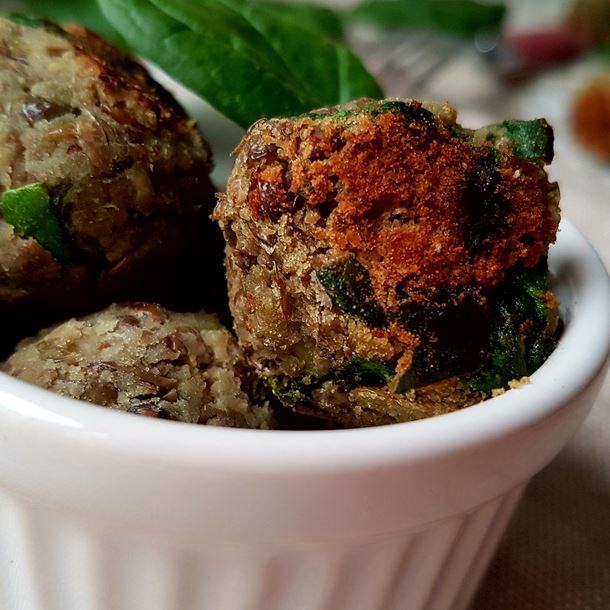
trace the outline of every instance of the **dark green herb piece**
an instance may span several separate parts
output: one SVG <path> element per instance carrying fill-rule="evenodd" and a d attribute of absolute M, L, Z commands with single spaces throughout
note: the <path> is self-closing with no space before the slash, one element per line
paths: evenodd
<path fill-rule="evenodd" d="M 554 154 L 554 150 L 553 146 L 554 142 L 553 131 L 544 118 L 527 121 L 519 120 L 506 120 L 500 125 L 506 132 L 506 137 L 512 141 L 513 145 L 513 153 L 519 157 L 528 160 L 532 160 L 543 159 L 547 164 L 552 162 Z"/>
<path fill-rule="evenodd" d="M 404 393 L 433 380 L 435 371 L 437 370 L 436 361 L 433 350 L 424 348 L 420 346 L 414 350 L 411 366 L 400 375 L 394 383 L 393 390 L 397 393 Z M 444 376 L 448 376 L 447 372 Z"/>
<path fill-rule="evenodd" d="M 500 319 L 494 328 L 490 338 L 491 361 L 488 369 L 466 381 L 469 386 L 489 394 L 493 389 L 508 387 L 508 382 L 514 379 L 519 379 L 529 373 L 526 362 L 526 352 L 524 343 L 518 332 L 516 321 L 509 311 L 504 310 Z"/>
<path fill-rule="evenodd" d="M 548 273 L 545 261 L 535 268 L 516 272 L 491 298 L 495 303 L 494 308 L 500 313 L 492 328 L 489 341 L 490 361 L 486 370 L 466 380 L 467 385 L 488 393 L 495 388 L 508 387 L 508 382 L 533 373 L 544 361 L 556 346 L 557 336 L 556 311 L 550 309 L 547 299 L 548 291 Z"/>
<path fill-rule="evenodd" d="M 362 321 L 371 327 L 376 328 L 386 326 L 386 318 L 383 308 L 375 301 L 368 271 L 355 258 L 349 258 L 342 262 L 332 266 L 318 270 L 315 274 L 316 278 L 325 289 L 334 303 L 341 311 Z"/>
<path fill-rule="evenodd" d="M 532 321 L 532 328 L 523 338 L 525 349 L 526 366 L 529 374 L 533 373 L 546 359 L 555 348 L 557 343 L 557 324 L 558 312 L 549 308 L 548 297 L 549 291 L 548 272 L 545 264 L 530 270 L 520 272 L 515 275 L 514 282 L 521 294 L 516 300 L 515 307 L 523 319 L 528 319 Z"/>
<path fill-rule="evenodd" d="M 552 161 L 554 153 L 553 147 L 554 141 L 553 130 L 543 118 L 531 120 L 506 120 L 501 123 L 487 126 L 473 132 L 474 140 L 486 140 L 495 144 L 504 139 L 511 141 L 513 154 L 522 159 L 534 161 L 541 159 L 547 164 Z"/>
<path fill-rule="evenodd" d="M 309 376 L 298 379 L 293 379 L 278 377 L 271 377 L 266 380 L 269 384 L 272 392 L 276 398 L 286 406 L 291 406 L 299 402 L 306 401 L 311 397 L 311 393 L 320 388 L 326 381 L 334 381 L 340 383 L 346 382 L 353 384 L 355 376 L 350 373 L 351 369 L 356 375 L 359 369 L 363 370 L 367 368 L 366 364 L 359 365 L 349 364 L 355 359 L 351 359 L 346 365 L 330 371 L 324 375 L 316 376 Z M 368 362 L 373 362 L 362 359 L 363 363 Z M 346 369 L 349 369 L 346 375 L 343 374 Z"/>
<path fill-rule="evenodd" d="M 48 19 L 58 24 L 71 23 L 81 24 L 117 46 L 125 47 L 126 43 L 123 38 L 104 16 L 100 8 L 95 0 L 25 0 L 24 5 L 30 15 Z"/>
<path fill-rule="evenodd" d="M 100 0 L 100 4 L 107 18 L 125 37 L 135 51 L 160 65 L 167 73 L 204 98 L 221 112 L 245 128 L 262 116 L 284 116 L 302 113 L 312 108 L 340 103 L 359 97 L 382 97 L 382 91 L 360 61 L 347 47 L 331 40 L 323 33 L 317 33 L 296 23 L 286 15 L 270 7 L 241 0 Z"/>
<path fill-rule="evenodd" d="M 498 31 L 506 12 L 505 5 L 479 2 L 472 0 L 366 0 L 356 6 L 347 16 L 354 20 L 372 22 L 387 28 L 405 27 L 429 30 L 458 36 L 471 37 L 482 31 Z"/>
<path fill-rule="evenodd" d="M 2 210 L 5 221 L 14 227 L 15 232 L 21 236 L 32 237 L 59 260 L 66 263 L 72 255 L 69 239 L 66 235 L 62 226 L 52 210 L 53 202 L 45 185 L 40 183 L 35 183 L 4 192 L 2 196 Z"/>
<path fill-rule="evenodd" d="M 450 128 L 451 133 L 453 136 L 466 141 L 471 142 L 473 138 L 474 130 L 467 128 L 465 128 L 460 125 L 455 125 Z"/>
<path fill-rule="evenodd" d="M 378 104 L 378 102 L 371 102 L 358 107 L 346 109 L 342 109 L 334 112 L 330 111 L 323 111 L 315 110 L 299 115 L 295 118 L 305 117 L 315 119 L 326 119 L 341 120 L 364 113 L 370 113 Z"/>
<path fill-rule="evenodd" d="M 365 359 L 358 356 L 353 356 L 340 371 L 340 377 L 351 383 L 361 384 L 360 383 L 377 385 L 378 384 L 388 384 L 394 377 L 396 372 L 393 366 L 385 362 L 381 361 Z"/>
<path fill-rule="evenodd" d="M 311 397 L 311 393 L 322 386 L 326 381 L 333 381 L 342 387 L 350 388 L 360 384 L 375 385 L 388 385 L 395 375 L 395 369 L 391 364 L 380 361 L 366 359 L 359 356 L 353 356 L 343 365 L 322 376 L 291 380 L 275 378 L 270 378 L 268 382 L 274 395 L 286 406 L 291 406 L 301 401 L 306 401 Z"/>
<path fill-rule="evenodd" d="M 403 372 L 400 376 L 396 381 L 393 388 L 395 393 L 404 393 L 414 388 L 419 385 L 418 381 L 418 377 L 414 367 L 412 365 L 410 368 Z"/>
<path fill-rule="evenodd" d="M 361 106 L 335 112 L 318 112 L 314 111 L 301 115 L 309 118 L 320 119 L 329 118 L 336 119 L 342 119 L 361 114 L 369 114 L 373 116 L 388 113 L 398 113 L 404 116 L 407 121 L 421 122 L 427 124 L 435 124 L 435 118 L 433 113 L 422 107 L 419 102 L 415 102 L 408 103 L 398 100 L 390 100 L 388 101 L 372 101 Z"/>
<path fill-rule="evenodd" d="M 533 269 L 523 270 L 516 272 L 510 281 L 509 298 L 512 306 L 521 319 L 531 319 L 538 328 L 542 329 L 546 326 L 548 318 L 548 306 L 543 297 L 548 292 L 548 275 L 543 267 L 537 267 Z"/>
<path fill-rule="evenodd" d="M 427 123 L 433 124 L 435 121 L 433 113 L 422 107 L 420 103 L 416 102 L 407 103 L 397 100 L 384 101 L 371 109 L 372 114 L 379 114 L 396 112 L 402 114 L 407 121 Z"/>
<path fill-rule="evenodd" d="M 267 380 L 274 396 L 285 406 L 292 406 L 300 402 L 307 401 L 310 397 L 312 392 L 320 387 L 325 380 L 330 377 L 326 376 L 318 378 L 312 378 L 307 381 L 301 380 L 291 380 L 274 377 Z"/>
<path fill-rule="evenodd" d="M 501 310 L 501 317 L 499 322 L 492 337 L 492 368 L 506 384 L 509 380 L 518 379 L 528 374 L 528 372 L 525 360 L 525 348 L 522 339 L 519 335 L 518 325 L 513 313 L 507 308 Z"/>

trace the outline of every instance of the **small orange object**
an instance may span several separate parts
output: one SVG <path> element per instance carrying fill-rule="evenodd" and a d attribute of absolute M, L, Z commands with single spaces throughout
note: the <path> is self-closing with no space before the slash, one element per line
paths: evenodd
<path fill-rule="evenodd" d="M 572 124 L 575 135 L 581 144 L 602 161 L 610 161 L 610 73 L 598 76 L 579 92 L 574 99 L 572 107 Z"/>

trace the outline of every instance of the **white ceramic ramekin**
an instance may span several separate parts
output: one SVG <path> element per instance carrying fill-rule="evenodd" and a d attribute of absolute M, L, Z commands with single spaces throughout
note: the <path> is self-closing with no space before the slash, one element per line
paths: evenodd
<path fill-rule="evenodd" d="M 128 415 L 68 400 L 2 375 L 0 381 L 0 609 L 11 610 L 464 610 L 529 479 L 555 456 L 584 419 L 598 390 L 610 347 L 610 290 L 608 276 L 594 251 L 565 220 L 550 259 L 567 326 L 559 346 L 527 386 L 462 411 L 413 423 L 347 431 L 273 432 L 207 428 Z"/>

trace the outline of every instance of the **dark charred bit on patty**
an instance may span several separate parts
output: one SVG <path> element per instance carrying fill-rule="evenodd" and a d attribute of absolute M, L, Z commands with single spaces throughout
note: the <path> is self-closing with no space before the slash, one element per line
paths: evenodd
<path fill-rule="evenodd" d="M 46 22 L 0 19 L 0 190 L 2 213 L 0 220 L 0 310 L 28 330 L 119 298 L 159 299 L 175 306 L 203 307 L 207 296 L 201 276 L 217 253 L 205 251 L 207 244 L 221 242 L 208 218 L 215 201 L 209 175 L 212 168 L 211 151 L 193 121 L 188 118 L 169 93 L 151 79 L 143 67 L 123 53 L 80 26 L 57 26 Z M 193 266 L 203 266 L 195 283 Z"/>
<path fill-rule="evenodd" d="M 533 372 L 553 349 L 559 327 L 557 302 L 549 290 L 546 257 L 560 221 L 558 185 L 549 181 L 544 167 L 553 157 L 553 131 L 543 119 L 528 121 L 509 120 L 475 130 L 462 128 L 450 106 L 406 100 L 364 100 L 295 117 L 261 120 L 252 126 L 240 144 L 226 194 L 220 196 L 214 215 L 225 235 L 229 299 L 238 338 L 252 364 L 285 407 L 326 420 L 337 426 L 361 426 L 405 421 L 442 413 L 473 404 Z"/>

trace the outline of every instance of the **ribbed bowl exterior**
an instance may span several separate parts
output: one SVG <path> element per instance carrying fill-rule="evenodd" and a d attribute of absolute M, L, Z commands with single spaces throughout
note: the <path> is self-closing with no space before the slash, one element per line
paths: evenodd
<path fill-rule="evenodd" d="M 0 608 L 7 610 L 465 610 L 523 491 L 521 486 L 464 514 L 456 515 L 417 531 L 401 532 L 359 544 L 317 542 L 297 548 L 213 544 L 208 548 L 194 549 L 163 547 L 122 531 L 116 536 L 67 514 L 57 514 L 43 506 L 33 506 L 24 498 L 0 496 Z"/>

